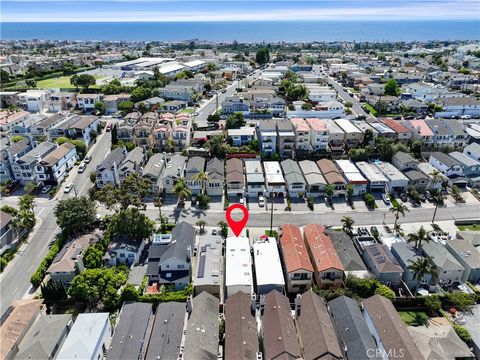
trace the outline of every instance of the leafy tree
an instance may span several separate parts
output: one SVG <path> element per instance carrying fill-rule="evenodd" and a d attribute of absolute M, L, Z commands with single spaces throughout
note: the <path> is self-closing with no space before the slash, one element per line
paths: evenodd
<path fill-rule="evenodd" d="M 307 111 L 312 109 L 313 107 L 313 105 L 309 103 L 304 103 L 303 105 L 302 103 L 301 109 Z"/>
<path fill-rule="evenodd" d="M 105 253 L 105 246 L 100 242 L 98 242 L 91 245 L 87 248 L 83 257 L 84 264 L 87 269 L 99 268 L 101 267 L 103 262 L 102 258 Z"/>
<path fill-rule="evenodd" d="M 457 324 L 453 324 L 453 327 L 458 336 L 468 345 L 470 345 L 472 340 L 471 334 L 470 333 L 467 328 L 461 325 Z"/>
<path fill-rule="evenodd" d="M 204 149 L 205 148 L 209 150 L 211 155 L 217 157 L 223 158 L 225 156 L 228 146 L 225 142 L 225 137 L 222 133 L 221 135 L 215 135 L 211 137 L 210 138 L 204 145 Z"/>
<path fill-rule="evenodd" d="M 368 193 L 365 193 L 363 196 L 363 198 L 365 202 L 368 207 L 373 208 L 375 205 L 375 198 L 372 194 Z"/>
<path fill-rule="evenodd" d="M 428 235 L 428 231 L 422 226 L 421 226 L 417 233 L 413 233 L 408 235 L 407 242 L 411 243 L 413 242 L 416 249 L 420 249 L 421 247 L 422 242 L 427 242 L 427 244 L 430 240 L 430 239 Z"/>
<path fill-rule="evenodd" d="M 354 186 L 350 184 L 347 184 L 346 187 L 347 192 L 347 196 L 350 203 L 352 200 L 352 199 L 354 192 Z"/>
<path fill-rule="evenodd" d="M 87 147 L 85 143 L 81 140 L 71 140 L 70 142 L 75 146 L 77 154 L 80 159 L 83 159 L 86 155 L 87 151 Z"/>
<path fill-rule="evenodd" d="M 136 289 L 135 285 L 127 283 L 122 289 L 121 294 L 121 302 L 133 302 L 138 301 L 140 295 L 138 290 Z"/>
<path fill-rule="evenodd" d="M 128 113 L 132 112 L 134 105 L 135 104 L 131 101 L 123 101 L 118 104 L 118 110 L 123 112 Z"/>
<path fill-rule="evenodd" d="M 65 300 L 67 299 L 67 295 L 64 286 L 59 282 L 54 282 L 50 280 L 47 284 L 43 285 L 43 283 L 40 288 L 41 289 L 42 297 L 48 302 L 56 302 L 60 300 Z"/>
<path fill-rule="evenodd" d="M 60 200 L 54 209 L 54 213 L 57 219 L 57 224 L 65 234 L 70 235 L 83 232 L 87 229 L 91 228 L 92 224 L 96 221 L 96 207 L 94 202 L 85 196 L 80 197 L 73 197 Z"/>
<path fill-rule="evenodd" d="M 100 114 L 101 115 L 103 115 L 104 114 L 106 109 L 105 104 L 103 101 L 96 101 L 94 105 L 94 110 Z"/>
<path fill-rule="evenodd" d="M 130 100 L 135 103 L 141 101 L 145 100 L 151 97 L 152 97 L 152 90 L 148 88 L 139 86 L 141 87 L 139 87 L 135 88 L 130 95 Z"/>
<path fill-rule="evenodd" d="M 0 83 L 3 84 L 4 84 L 10 81 L 10 74 L 4 70 L 0 70 Z"/>
<path fill-rule="evenodd" d="M 431 312 L 439 312 L 441 309 L 442 304 L 440 299 L 438 295 L 429 295 L 424 298 L 424 303 L 426 308 Z"/>
<path fill-rule="evenodd" d="M 374 138 L 374 135 L 373 130 L 369 129 L 366 129 L 364 135 L 363 141 L 363 145 L 366 146 L 370 144 Z"/>
<path fill-rule="evenodd" d="M 177 196 L 179 200 L 179 204 L 182 205 L 184 204 L 185 200 L 191 196 L 191 192 L 189 188 L 187 186 L 184 179 L 180 178 L 181 179 L 178 179 L 173 189 L 173 193 Z"/>
<path fill-rule="evenodd" d="M 37 190 L 38 186 L 35 182 L 31 181 L 28 181 L 24 186 L 24 192 L 27 194 L 31 194 L 35 192 Z"/>
<path fill-rule="evenodd" d="M 118 143 L 118 134 L 117 125 L 115 124 L 112 128 L 111 133 L 111 137 L 112 145 L 117 145 Z"/>
<path fill-rule="evenodd" d="M 89 87 L 96 84 L 96 80 L 94 76 L 88 74 L 84 74 L 78 75 L 74 74 L 70 79 L 70 83 L 76 87 L 77 89 L 81 87 L 84 90 L 88 90 Z"/>
<path fill-rule="evenodd" d="M 0 209 L 0 210 L 13 216 L 17 215 L 18 212 L 19 211 L 12 206 L 8 205 L 3 205 Z"/>
<path fill-rule="evenodd" d="M 16 143 L 22 140 L 24 137 L 20 135 L 15 135 L 11 137 L 11 141 L 14 143 Z"/>
<path fill-rule="evenodd" d="M 110 209 L 114 209 L 117 211 L 121 211 L 131 207 L 138 208 L 136 209 L 144 208 L 143 198 L 148 194 L 151 188 L 149 181 L 143 178 L 137 173 L 133 173 L 126 177 L 119 187 L 114 187 L 110 185 L 106 185 L 96 192 L 94 196 L 95 200 L 99 201 Z"/>
<path fill-rule="evenodd" d="M 461 311 L 470 312 L 472 308 L 475 304 L 475 300 L 474 299 L 470 294 L 464 293 L 452 292 L 454 293 L 448 293 L 446 297 L 449 306 L 452 306 Z"/>
<path fill-rule="evenodd" d="M 375 294 L 383 296 L 392 301 L 394 301 L 396 296 L 394 291 L 392 290 L 388 287 L 382 284 L 379 284 L 375 291 Z"/>
<path fill-rule="evenodd" d="M 65 63 L 63 66 L 63 75 L 69 75 L 73 74 L 76 69 L 76 66 L 71 63 Z"/>
<path fill-rule="evenodd" d="M 144 240 L 149 238 L 153 233 L 155 229 L 155 223 L 151 220 L 137 208 L 129 208 L 112 215 L 110 220 L 109 229 L 111 230 L 112 236 L 119 235 L 134 240 Z"/>
<path fill-rule="evenodd" d="M 325 187 L 325 194 L 329 200 L 330 199 L 331 199 L 334 193 L 334 189 L 332 185 L 331 184 L 327 184 Z"/>
<path fill-rule="evenodd" d="M 245 125 L 245 122 L 243 113 L 238 112 L 234 114 L 229 116 L 226 121 L 226 129 L 237 129 Z"/>
<path fill-rule="evenodd" d="M 265 47 L 260 49 L 259 49 L 256 54 L 255 60 L 257 64 L 262 65 L 263 65 L 269 62 L 270 60 L 270 56 L 269 49 Z"/>
<path fill-rule="evenodd" d="M 200 193 L 196 198 L 197 203 L 198 201 L 198 206 L 203 209 L 209 208 L 208 207 L 209 202 L 210 204 L 211 199 L 207 194 L 203 193 Z"/>
<path fill-rule="evenodd" d="M 342 226 L 342 230 L 350 236 L 352 236 L 353 232 L 353 226 L 355 222 L 351 217 L 345 216 L 341 219 Z"/>
<path fill-rule="evenodd" d="M 101 88 L 101 92 L 106 95 L 116 94 L 120 94 L 122 91 L 122 86 L 120 80 L 116 79 L 114 79 L 111 81 L 106 85 Z"/>
<path fill-rule="evenodd" d="M 260 148 L 260 143 L 258 139 L 254 139 L 250 141 L 248 145 L 252 151 L 258 152 Z"/>
<path fill-rule="evenodd" d="M 384 87 L 384 89 L 385 95 L 396 96 L 397 96 L 399 92 L 399 88 L 397 83 L 396 80 L 392 79 L 389 79 L 386 83 Z"/>
<path fill-rule="evenodd" d="M 225 239 L 228 235 L 228 224 L 224 221 L 219 221 L 217 225 L 220 227 L 220 235 Z"/>
<path fill-rule="evenodd" d="M 34 197 L 31 195 L 28 194 L 24 195 L 19 198 L 19 205 L 20 211 L 31 211 L 33 214 L 35 204 Z"/>
<path fill-rule="evenodd" d="M 109 268 L 107 269 L 87 269 L 82 272 L 73 279 L 68 289 L 68 295 L 76 301 L 86 303 L 90 308 L 94 308 L 100 301 L 106 310 L 115 310 L 120 304 L 120 294 L 116 291 L 127 281 L 127 276 L 126 272 L 117 268 Z"/>
<path fill-rule="evenodd" d="M 200 228 L 200 233 L 203 233 L 205 229 L 206 223 L 206 221 L 201 219 L 199 220 L 194 224 Z"/>
<path fill-rule="evenodd" d="M 26 81 L 25 79 L 25 84 L 26 84 L 28 88 L 36 88 L 37 84 L 37 82 L 35 80 L 31 79 L 27 79 Z"/>
<path fill-rule="evenodd" d="M 421 257 L 414 261 L 409 261 L 412 263 L 408 267 L 412 272 L 413 276 L 416 281 L 415 296 L 417 296 L 419 287 L 425 275 L 429 275 L 435 278 L 436 274 L 436 271 L 431 258 L 428 256 L 424 256 L 426 257 Z"/>

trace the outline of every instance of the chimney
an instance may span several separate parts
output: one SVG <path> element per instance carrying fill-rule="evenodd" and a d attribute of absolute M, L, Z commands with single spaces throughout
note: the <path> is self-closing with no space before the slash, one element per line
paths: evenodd
<path fill-rule="evenodd" d="M 252 315 L 255 315 L 256 309 L 256 294 L 254 293 L 252 294 L 251 295 L 251 309 Z"/>
<path fill-rule="evenodd" d="M 36 155 L 36 162 L 40 162 L 41 160 L 41 155 Z"/>
<path fill-rule="evenodd" d="M 298 318 L 299 314 L 300 316 L 301 311 L 302 295 L 298 293 L 294 301 L 295 307 L 295 317 Z"/>
<path fill-rule="evenodd" d="M 265 306 L 265 295 L 261 294 L 263 295 L 260 295 L 260 310 L 262 315 L 263 315 L 263 311 Z"/>

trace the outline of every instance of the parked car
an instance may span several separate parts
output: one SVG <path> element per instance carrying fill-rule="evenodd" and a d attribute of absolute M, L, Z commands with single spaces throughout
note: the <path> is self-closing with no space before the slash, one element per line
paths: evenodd
<path fill-rule="evenodd" d="M 217 229 L 213 229 L 212 231 L 212 235 L 217 235 Z"/>
<path fill-rule="evenodd" d="M 112 127 L 112 123 L 110 122 L 109 122 L 106 127 L 106 131 L 108 132 L 111 131 Z"/>
<path fill-rule="evenodd" d="M 408 198 L 407 193 L 403 192 L 402 193 L 401 192 L 399 196 L 401 200 L 401 201 L 406 202 L 408 201 Z"/>
<path fill-rule="evenodd" d="M 264 207 L 265 205 L 265 198 L 263 196 L 259 196 L 258 201 L 259 207 Z"/>
<path fill-rule="evenodd" d="M 385 204 L 387 205 L 391 205 L 391 202 L 389 196 L 386 194 L 382 194 L 382 198 Z"/>
<path fill-rule="evenodd" d="M 86 156 L 84 159 L 84 163 L 88 164 L 88 162 L 89 164 L 92 158 L 91 156 Z"/>
<path fill-rule="evenodd" d="M 64 193 L 69 193 L 72 189 L 74 185 L 71 183 L 70 183 L 66 185 L 64 189 Z"/>
<path fill-rule="evenodd" d="M 220 118 L 222 120 L 226 120 L 228 118 L 227 115 L 221 115 Z"/>
<path fill-rule="evenodd" d="M 49 193 L 49 192 L 52 188 L 52 186 L 51 185 L 47 185 L 43 187 L 42 188 L 40 192 L 43 194 L 45 194 Z"/>
<path fill-rule="evenodd" d="M 85 170 L 87 166 L 88 165 L 84 162 L 83 162 L 79 165 L 78 172 L 79 173 L 83 173 Z"/>

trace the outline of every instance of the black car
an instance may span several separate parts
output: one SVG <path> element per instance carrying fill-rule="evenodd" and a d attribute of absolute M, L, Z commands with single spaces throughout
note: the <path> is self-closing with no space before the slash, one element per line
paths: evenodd
<path fill-rule="evenodd" d="M 426 196 L 423 194 L 419 194 L 419 198 L 421 202 L 426 202 Z"/>
<path fill-rule="evenodd" d="M 407 202 L 408 201 L 408 197 L 406 193 L 400 193 L 399 198 L 400 196 L 400 198 L 403 202 Z"/>
<path fill-rule="evenodd" d="M 434 197 L 428 192 L 426 193 L 425 194 L 426 199 L 430 202 L 433 202 L 434 201 Z"/>

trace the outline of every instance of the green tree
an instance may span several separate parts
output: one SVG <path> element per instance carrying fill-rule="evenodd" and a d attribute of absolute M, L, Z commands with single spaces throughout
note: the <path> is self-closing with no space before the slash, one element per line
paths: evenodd
<path fill-rule="evenodd" d="M 187 186 L 184 179 L 180 178 L 181 179 L 178 179 L 173 189 L 173 193 L 178 197 L 179 201 L 179 205 L 183 205 L 185 201 L 185 199 L 189 198 L 191 196 L 191 192 L 189 188 Z"/>
<path fill-rule="evenodd" d="M 25 83 L 29 89 L 32 88 L 36 88 L 37 86 L 37 82 L 35 80 L 31 79 L 27 79 L 26 81 L 25 79 Z"/>
<path fill-rule="evenodd" d="M 28 194 L 24 195 L 19 198 L 19 205 L 20 211 L 31 211 L 32 213 L 34 212 L 35 200 L 33 196 Z"/>
<path fill-rule="evenodd" d="M 206 221 L 201 219 L 199 220 L 194 224 L 199 227 L 200 231 L 200 233 L 203 233 L 205 229 L 206 223 Z"/>
<path fill-rule="evenodd" d="M 4 70 L 0 70 L 0 83 L 3 84 L 8 83 L 10 80 L 10 74 Z"/>
<path fill-rule="evenodd" d="M 11 141 L 14 143 L 16 143 L 22 140 L 24 137 L 20 135 L 15 135 L 11 137 Z"/>
<path fill-rule="evenodd" d="M 144 87 L 138 87 L 134 89 L 130 95 L 130 100 L 135 103 L 141 101 L 145 100 L 151 97 L 152 97 L 152 90 L 148 88 Z"/>
<path fill-rule="evenodd" d="M 354 192 L 354 186 L 350 184 L 347 184 L 346 186 L 348 201 L 351 202 L 352 200 L 352 199 Z"/>
<path fill-rule="evenodd" d="M 208 173 L 202 170 L 192 178 L 193 180 L 201 182 L 202 186 L 202 193 L 205 193 L 206 189 L 206 185 L 209 180 L 209 178 Z"/>
<path fill-rule="evenodd" d="M 220 234 L 225 240 L 228 235 L 228 224 L 224 221 L 219 221 L 217 225 L 220 227 Z"/>
<path fill-rule="evenodd" d="M 345 216 L 341 219 L 342 226 L 342 230 L 350 236 L 352 236 L 353 232 L 353 226 L 355 222 L 351 217 Z"/>
<path fill-rule="evenodd" d="M 448 306 L 452 306 L 456 308 L 458 310 L 466 312 L 470 312 L 472 308 L 475 304 L 475 301 L 473 297 L 469 294 L 465 293 L 453 292 L 454 293 L 449 293 L 446 295 L 446 299 L 448 304 Z"/>
<path fill-rule="evenodd" d="M 140 295 L 139 292 L 133 284 L 128 283 L 122 288 L 121 295 L 121 302 L 133 302 L 138 301 Z"/>
<path fill-rule="evenodd" d="M 462 341 L 463 341 L 468 345 L 470 345 L 472 340 L 471 334 L 470 333 L 467 328 L 461 325 L 457 324 L 453 324 L 453 327 L 458 336 L 460 337 Z"/>
<path fill-rule="evenodd" d="M 57 219 L 57 224 L 66 235 L 71 235 L 84 232 L 87 229 L 91 228 L 96 220 L 96 207 L 94 201 L 84 196 L 80 197 L 73 197 L 60 200 L 54 208 L 54 213 Z"/>
<path fill-rule="evenodd" d="M 441 309 L 442 304 L 440 299 L 438 295 L 429 295 L 424 298 L 424 303 L 426 308 L 431 312 L 436 312 L 438 313 Z"/>
<path fill-rule="evenodd" d="M 404 205 L 400 203 L 397 204 L 397 205 L 390 208 L 389 211 L 389 212 L 393 213 L 395 217 L 395 221 L 394 225 L 397 225 L 400 215 L 403 217 L 404 217 L 406 212 L 410 212 L 410 210 Z"/>
<path fill-rule="evenodd" d="M 73 75 L 70 79 L 70 83 L 76 87 L 77 89 L 81 87 L 84 90 L 88 90 L 89 87 L 94 85 L 96 84 L 96 80 L 94 76 L 87 74 L 81 74 L 79 75 Z"/>
<path fill-rule="evenodd" d="M 137 241 L 148 239 L 152 235 L 155 230 L 155 222 L 151 220 L 137 208 L 129 208 L 116 213 L 111 216 L 109 226 L 112 236 L 119 235 Z"/>
<path fill-rule="evenodd" d="M 85 266 L 88 269 L 99 268 L 102 266 L 103 261 L 102 259 L 105 253 L 105 248 L 101 242 L 98 242 L 91 245 L 85 250 L 85 255 L 84 253 L 83 259 Z"/>
<path fill-rule="evenodd" d="M 396 297 L 395 292 L 388 287 L 382 284 L 379 284 L 375 291 L 375 294 L 383 296 L 392 301 L 394 301 Z"/>
<path fill-rule="evenodd" d="M 28 181 L 24 186 L 24 192 L 29 195 L 33 193 L 37 190 L 38 186 L 35 182 L 31 181 Z"/>
<path fill-rule="evenodd" d="M 259 49 L 256 54 L 255 60 L 257 64 L 262 65 L 267 64 L 270 60 L 270 56 L 269 49 L 265 47 L 260 49 Z"/>
<path fill-rule="evenodd" d="M 368 193 L 365 193 L 363 196 L 363 198 L 365 202 L 368 207 L 373 208 L 375 205 L 375 198 L 372 194 Z"/>
<path fill-rule="evenodd" d="M 100 115 L 101 115 L 105 114 L 106 106 L 105 108 L 105 103 L 102 101 L 96 101 L 94 105 L 94 110 Z"/>
<path fill-rule="evenodd" d="M 399 88 L 397 83 L 396 80 L 392 79 L 389 79 L 386 83 L 384 87 L 384 88 L 385 95 L 393 96 L 397 96 L 399 92 Z"/>
<path fill-rule="evenodd" d="M 417 233 L 413 233 L 408 235 L 407 242 L 412 243 L 414 243 L 414 245 L 416 249 L 420 249 L 421 247 L 422 242 L 427 242 L 427 244 L 430 240 L 430 238 L 428 235 L 428 231 L 422 226 L 421 226 Z"/>
<path fill-rule="evenodd" d="M 118 110 L 123 112 L 126 114 L 132 112 L 134 105 L 135 104 L 131 101 L 123 101 L 118 104 Z"/>
<path fill-rule="evenodd" d="M 238 112 L 234 114 L 229 116 L 226 121 L 226 129 L 238 129 L 246 124 L 245 123 L 245 122 L 243 113 Z"/>
<path fill-rule="evenodd" d="M 222 158 L 225 156 L 228 146 L 225 142 L 225 136 L 222 134 L 218 135 L 214 135 L 210 137 L 208 141 L 204 144 L 204 148 L 208 149 L 211 155 L 217 157 Z"/>
<path fill-rule="evenodd" d="M 71 140 L 70 142 L 75 146 L 77 154 L 80 159 L 83 159 L 86 155 L 87 151 L 87 147 L 85 143 L 81 140 Z"/>
<path fill-rule="evenodd" d="M 412 263 L 408 267 L 411 271 L 416 282 L 415 292 L 414 296 L 417 296 L 419 287 L 426 274 L 434 277 L 436 276 L 436 271 L 431 257 L 426 256 L 424 257 L 420 257 L 414 261 L 409 261 Z"/>
<path fill-rule="evenodd" d="M 334 189 L 332 185 L 331 184 L 327 184 L 325 187 L 325 194 L 329 200 L 330 199 L 331 199 L 334 193 Z"/>

